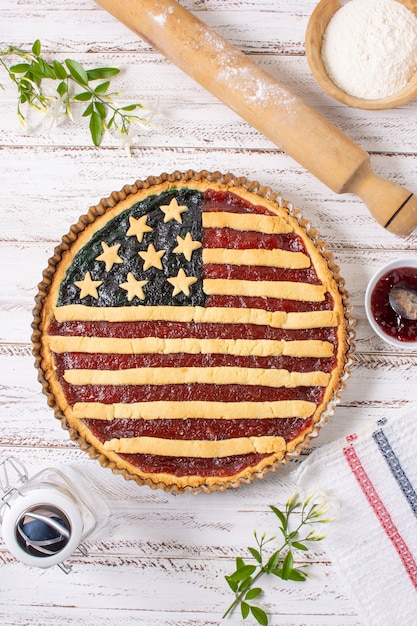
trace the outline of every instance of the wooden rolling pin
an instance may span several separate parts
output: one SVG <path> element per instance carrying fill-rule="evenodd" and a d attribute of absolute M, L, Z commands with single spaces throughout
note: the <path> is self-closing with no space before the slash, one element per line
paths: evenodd
<path fill-rule="evenodd" d="M 396 235 L 405 236 L 411 233 L 417 225 L 417 198 L 407 189 L 379 177 L 371 170 L 369 154 L 293 93 L 174 0 L 96 0 L 96 2 L 150 44 L 253 126 L 336 193 L 354 193 L 362 199 L 378 223 Z"/>

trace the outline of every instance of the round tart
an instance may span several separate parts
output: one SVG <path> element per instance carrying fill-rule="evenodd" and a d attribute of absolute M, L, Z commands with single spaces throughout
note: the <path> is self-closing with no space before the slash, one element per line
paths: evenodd
<path fill-rule="evenodd" d="M 139 181 L 93 206 L 66 235 L 50 260 L 36 298 L 33 327 L 34 352 L 40 380 L 56 415 L 78 443 L 102 464 L 138 482 L 170 491 L 211 491 L 234 487 L 261 476 L 300 452 L 326 422 L 338 400 L 350 363 L 352 329 L 346 294 L 336 266 L 317 234 L 292 206 L 266 188 L 228 174 L 189 171 Z"/>

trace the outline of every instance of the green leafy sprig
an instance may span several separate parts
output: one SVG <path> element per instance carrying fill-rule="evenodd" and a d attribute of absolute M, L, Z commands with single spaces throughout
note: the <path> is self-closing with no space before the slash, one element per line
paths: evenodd
<path fill-rule="evenodd" d="M 274 506 L 269 507 L 278 519 L 280 532 L 282 536 L 282 545 L 269 556 L 265 555 L 265 547 L 277 538 L 274 536 L 267 539 L 265 532 L 260 538 L 255 530 L 254 535 L 257 547 L 247 547 L 252 562 L 248 563 L 241 557 L 236 558 L 236 570 L 230 575 L 224 577 L 236 597 L 224 614 L 223 619 L 240 605 L 241 613 L 244 619 L 251 615 L 261 626 L 268 626 L 268 617 L 265 611 L 258 606 L 251 604 L 251 601 L 262 595 L 263 591 L 259 584 L 259 579 L 265 575 L 273 575 L 285 580 L 304 582 L 309 576 L 305 570 L 308 564 L 295 566 L 294 551 L 305 552 L 309 550 L 308 543 L 322 540 L 324 535 L 315 533 L 314 525 L 326 523 L 332 520 L 327 516 L 330 509 L 326 504 L 313 500 L 314 494 L 307 498 L 304 503 L 299 500 L 298 494 L 294 494 L 287 502 L 283 511 Z M 297 523 L 293 525 L 293 517 L 297 517 Z"/>
<path fill-rule="evenodd" d="M 113 97 L 120 94 L 110 91 L 111 83 L 110 79 L 119 74 L 120 69 L 111 67 L 103 67 L 92 69 L 86 69 L 77 61 L 68 58 L 62 63 L 56 60 L 49 62 L 41 54 L 41 42 L 37 39 L 29 52 L 11 45 L 0 54 L 0 64 L 6 71 L 9 77 L 17 88 L 18 94 L 17 116 L 24 126 L 26 121 L 22 106 L 28 106 L 59 119 L 60 116 L 73 120 L 72 108 L 74 103 L 85 103 L 86 107 L 82 113 L 82 117 L 89 118 L 89 129 L 94 146 L 100 146 L 105 131 L 113 126 L 127 142 L 131 122 L 150 123 L 143 113 L 145 109 L 144 105 L 137 103 L 119 107 L 113 103 Z M 50 95 L 43 88 L 44 79 L 55 81 L 56 87 L 54 95 Z M 9 65 L 9 57 L 18 57 L 20 62 Z"/>

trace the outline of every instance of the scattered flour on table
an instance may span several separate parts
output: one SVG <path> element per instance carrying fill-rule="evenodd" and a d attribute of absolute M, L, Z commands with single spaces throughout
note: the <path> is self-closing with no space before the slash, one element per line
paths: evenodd
<path fill-rule="evenodd" d="M 351 0 L 337 11 L 329 22 L 324 34 L 322 48 L 322 57 L 327 73 L 336 85 L 350 95 L 365 99 L 374 99 L 387 97 L 395 94 L 405 87 L 417 68 L 417 18 L 413 12 L 395 0 Z"/>

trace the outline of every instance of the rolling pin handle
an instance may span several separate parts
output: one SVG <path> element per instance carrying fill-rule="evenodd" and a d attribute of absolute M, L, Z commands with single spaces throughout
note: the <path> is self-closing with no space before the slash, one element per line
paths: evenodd
<path fill-rule="evenodd" d="M 410 191 L 402 186 L 377 176 L 372 170 L 369 161 L 362 165 L 361 169 L 352 180 L 348 190 L 360 197 L 378 223 L 391 233 L 403 237 L 411 234 L 417 226 L 417 197 Z"/>

